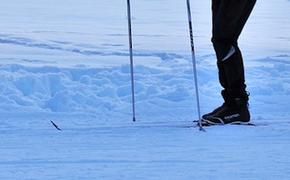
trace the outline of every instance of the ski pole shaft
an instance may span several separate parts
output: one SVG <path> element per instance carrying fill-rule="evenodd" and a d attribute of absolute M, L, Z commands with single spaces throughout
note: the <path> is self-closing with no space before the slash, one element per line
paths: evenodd
<path fill-rule="evenodd" d="M 128 25 L 129 42 L 130 64 L 131 80 L 131 81 L 132 105 L 133 117 L 133 121 L 136 121 L 135 114 L 135 94 L 134 79 L 134 75 L 133 58 L 133 48 L 132 35 L 132 31 L 131 14 L 131 7 L 130 0 L 127 0 L 127 9 Z"/>
<path fill-rule="evenodd" d="M 201 117 L 200 103 L 199 94 L 198 83 L 196 61 L 195 52 L 193 36 L 193 31 L 192 20 L 191 11 L 190 0 L 187 0 L 187 9 L 188 19 L 189 27 L 190 39 L 191 49 L 192 59 L 193 69 L 194 77 L 195 87 L 196 97 L 197 105 L 198 119 L 198 123 L 200 130 L 205 130 L 202 128 Z"/>

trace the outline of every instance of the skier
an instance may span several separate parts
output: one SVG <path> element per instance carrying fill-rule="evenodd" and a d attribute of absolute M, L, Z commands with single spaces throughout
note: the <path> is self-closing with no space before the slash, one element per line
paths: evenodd
<path fill-rule="evenodd" d="M 202 116 L 202 125 L 208 125 L 238 123 L 236 124 L 248 123 L 250 120 L 250 114 L 248 108 L 248 94 L 246 90 L 243 61 L 242 55 L 238 45 L 238 39 L 247 20 L 254 7 L 256 0 L 212 0 L 212 41 L 214 49 L 216 53 L 219 79 L 220 83 L 223 88 L 221 94 L 224 100 L 224 103 L 213 111 Z"/>

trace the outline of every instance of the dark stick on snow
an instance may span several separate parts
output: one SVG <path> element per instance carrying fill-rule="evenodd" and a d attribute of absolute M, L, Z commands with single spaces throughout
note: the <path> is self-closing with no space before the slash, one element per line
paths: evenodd
<path fill-rule="evenodd" d="M 62 130 L 51 120 L 52 121 L 50 121 L 55 128 L 60 131 Z"/>

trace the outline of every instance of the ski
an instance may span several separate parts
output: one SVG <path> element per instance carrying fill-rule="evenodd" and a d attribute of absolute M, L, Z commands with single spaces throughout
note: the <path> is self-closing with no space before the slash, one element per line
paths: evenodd
<path fill-rule="evenodd" d="M 52 121 L 50 121 L 55 128 L 60 131 L 62 130 L 51 120 Z"/>
<path fill-rule="evenodd" d="M 259 126 L 260 124 L 258 125 L 254 123 L 249 122 L 245 123 L 240 122 L 225 124 L 220 124 L 222 123 L 217 124 L 209 123 L 205 121 L 200 121 L 202 122 L 202 126 L 221 126 L 230 125 L 234 126 L 232 125 L 239 126 L 252 126 L 256 127 L 254 126 Z M 198 127 L 199 125 L 199 121 L 195 120 L 196 121 L 192 121 L 195 123 L 194 127 Z"/>

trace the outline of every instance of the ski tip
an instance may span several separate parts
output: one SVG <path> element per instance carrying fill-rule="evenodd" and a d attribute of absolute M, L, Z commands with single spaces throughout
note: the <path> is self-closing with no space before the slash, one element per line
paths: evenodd
<path fill-rule="evenodd" d="M 55 128 L 60 131 L 62 130 L 51 120 L 52 121 L 50 121 Z"/>
<path fill-rule="evenodd" d="M 133 122 L 136 122 L 136 118 L 134 116 L 133 118 Z"/>

